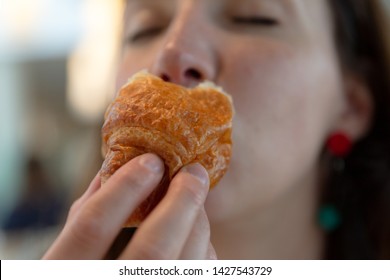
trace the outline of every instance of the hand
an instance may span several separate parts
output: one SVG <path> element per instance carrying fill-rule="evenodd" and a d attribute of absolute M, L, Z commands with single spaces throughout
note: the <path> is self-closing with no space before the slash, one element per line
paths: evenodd
<path fill-rule="evenodd" d="M 44 256 L 44 259 L 99 259 L 103 258 L 128 217 L 135 209 L 152 191 L 159 183 L 163 175 L 163 161 L 154 154 L 144 154 L 128 162 L 114 173 L 102 188 L 99 174 L 94 178 L 86 192 L 72 205 L 64 228 L 54 243 Z M 118 258 L 123 259 L 216 259 L 215 252 L 210 242 L 210 226 L 204 208 L 204 202 L 208 192 L 209 180 L 206 170 L 199 164 L 185 166 L 172 180 L 167 193 L 163 199 L 139 227 L 131 240 Z"/>

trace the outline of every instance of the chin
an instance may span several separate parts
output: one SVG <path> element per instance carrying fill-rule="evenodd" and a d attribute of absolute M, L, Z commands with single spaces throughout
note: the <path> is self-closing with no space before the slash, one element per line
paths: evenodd
<path fill-rule="evenodd" d="M 249 204 L 257 204 L 252 199 L 256 194 L 257 186 L 251 179 L 255 171 L 258 158 L 253 157 L 253 145 L 243 135 L 252 135 L 244 129 L 247 125 L 243 125 L 237 114 L 233 120 L 233 143 L 233 151 L 232 158 L 226 173 L 215 187 L 211 189 L 205 204 L 205 208 L 209 219 L 211 223 L 218 223 L 227 222 L 238 219 L 250 208 Z"/>
<path fill-rule="evenodd" d="M 209 219 L 211 223 L 215 223 L 227 221 L 237 214 L 238 209 L 240 204 L 237 198 L 239 191 L 239 184 L 234 183 L 236 178 L 234 172 L 227 172 L 227 173 L 218 184 L 210 191 L 205 204 L 205 208 Z"/>

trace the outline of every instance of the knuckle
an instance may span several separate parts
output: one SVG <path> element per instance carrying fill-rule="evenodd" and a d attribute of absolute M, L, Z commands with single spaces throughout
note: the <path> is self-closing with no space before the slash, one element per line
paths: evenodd
<path fill-rule="evenodd" d="M 103 221 L 103 214 L 99 211 L 90 208 L 86 209 L 76 217 L 71 229 L 71 231 L 75 239 L 80 243 L 86 245 L 92 245 L 104 239 L 106 235 L 106 232 L 103 226 L 102 219 Z"/>
<path fill-rule="evenodd" d="M 183 194 L 185 197 L 185 199 L 194 205 L 199 206 L 203 205 L 205 197 L 205 194 L 203 189 L 200 183 L 195 180 L 184 180 L 187 178 L 183 178 L 178 185 L 180 185 L 179 189 Z"/>
<path fill-rule="evenodd" d="M 119 180 L 121 180 L 124 184 L 129 185 L 134 189 L 141 189 L 151 184 L 156 177 L 157 176 L 145 168 L 143 167 L 138 168 L 132 172 L 122 172 Z"/>

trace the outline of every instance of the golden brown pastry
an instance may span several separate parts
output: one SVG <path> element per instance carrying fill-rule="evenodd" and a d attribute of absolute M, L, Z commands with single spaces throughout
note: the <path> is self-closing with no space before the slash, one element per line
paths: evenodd
<path fill-rule="evenodd" d="M 129 227 L 138 226 L 162 198 L 165 194 L 170 181 L 182 166 L 198 162 L 204 166 L 208 172 L 210 179 L 210 188 L 214 187 L 226 172 L 231 156 L 232 143 L 231 137 L 233 110 L 231 98 L 210 82 L 206 82 L 193 89 L 189 89 L 167 82 L 146 72 L 138 72 L 129 81 L 120 91 L 116 99 L 111 103 L 106 112 L 104 124 L 102 130 L 102 151 L 105 159 L 100 172 L 103 185 L 114 172 L 128 161 L 139 155 L 150 152 L 159 155 L 165 163 L 165 172 L 164 177 L 156 189 L 138 208 L 129 218 L 125 226 Z"/>

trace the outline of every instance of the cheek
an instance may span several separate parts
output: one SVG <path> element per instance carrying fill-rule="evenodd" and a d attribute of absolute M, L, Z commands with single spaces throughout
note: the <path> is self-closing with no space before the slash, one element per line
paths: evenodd
<path fill-rule="evenodd" d="M 230 176 L 246 184 L 240 184 L 255 188 L 247 193 L 253 197 L 254 192 L 261 192 L 262 200 L 277 196 L 284 189 L 298 183 L 308 172 L 312 172 L 325 138 L 338 114 L 340 113 L 342 96 L 340 89 L 340 78 L 337 66 L 330 57 L 321 50 L 305 51 L 298 51 L 284 45 L 270 45 L 263 44 L 259 47 L 251 49 L 246 48 L 231 50 L 229 56 L 226 52 L 224 56 L 230 58 L 224 62 L 224 70 L 220 78 L 227 92 L 232 94 L 236 111 L 234 127 L 234 151 Z M 261 187 L 253 178 L 254 173 L 262 178 Z M 259 198 L 255 198 L 253 202 L 258 203 Z"/>
<path fill-rule="evenodd" d="M 270 134 L 279 137 L 288 136 L 289 140 L 304 141 L 301 136 L 309 138 L 316 136 L 317 141 L 326 134 L 342 107 L 342 96 L 340 88 L 340 75 L 334 59 L 326 55 L 323 51 L 301 52 L 281 44 L 263 43 L 261 47 L 243 50 L 239 48 L 230 54 L 224 56 L 230 58 L 225 62 L 224 79 L 223 86 L 232 94 L 236 109 L 238 121 L 244 124 L 254 132 L 265 136 Z M 241 55 L 234 55 L 235 51 Z"/>

